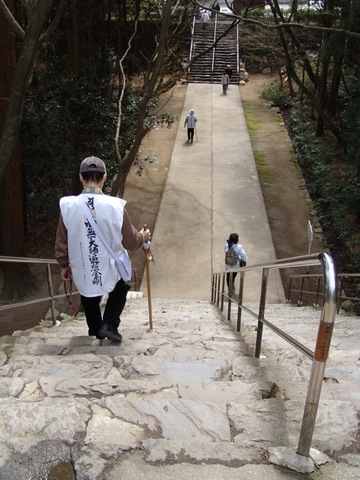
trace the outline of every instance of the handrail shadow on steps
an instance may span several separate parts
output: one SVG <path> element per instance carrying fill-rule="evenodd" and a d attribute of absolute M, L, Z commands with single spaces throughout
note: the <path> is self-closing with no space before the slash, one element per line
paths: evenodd
<path fill-rule="evenodd" d="M 225 291 L 226 277 L 229 270 L 225 270 L 213 274 L 212 281 L 211 302 L 219 307 L 223 311 L 225 298 L 228 302 L 227 320 L 231 320 L 231 307 L 234 302 L 237 309 L 237 325 L 236 330 L 240 333 L 242 310 L 258 319 L 255 357 L 260 358 L 263 327 L 265 325 L 312 360 L 312 367 L 298 445 L 297 454 L 307 457 L 309 456 L 323 379 L 330 346 L 336 312 L 337 296 L 337 275 L 332 257 L 326 252 L 313 254 L 277 260 L 261 264 L 251 265 L 230 271 L 240 273 L 240 283 L 237 297 L 231 293 L 232 289 L 231 283 L 229 291 Z M 321 264 L 324 290 L 324 299 L 321 311 L 319 326 L 315 347 L 313 352 L 282 330 L 267 320 L 265 318 L 266 297 L 270 270 L 290 268 L 308 267 Z M 262 272 L 261 281 L 261 289 L 259 303 L 259 311 L 255 312 L 244 305 L 243 300 L 246 274 L 252 271 Z"/>

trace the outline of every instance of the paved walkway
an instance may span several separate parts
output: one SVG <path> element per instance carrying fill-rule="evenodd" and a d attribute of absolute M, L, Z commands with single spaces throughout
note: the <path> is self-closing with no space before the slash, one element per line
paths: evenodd
<path fill-rule="evenodd" d="M 210 273 L 223 267 L 223 244 L 231 231 L 238 231 L 252 264 L 275 256 L 238 90 L 234 85 L 224 98 L 218 85 L 189 85 L 182 120 L 189 109 L 194 108 L 199 118 L 198 141 L 189 145 L 181 124 L 178 130 L 167 183 L 153 237 L 154 248 L 162 252 L 153 268 L 154 330 L 148 330 L 147 298 L 132 299 L 127 302 L 120 329 L 124 337 L 121 345 L 89 337 L 83 315 L 74 318 L 64 315 L 61 324 L 54 328 L 50 322 L 0 339 L 0 480 L 119 480 L 195 480 L 247 480 L 256 478 L 270 480 L 360 480 L 360 458 L 359 453 L 339 455 L 339 462 L 331 461 L 320 453 L 353 446 L 355 452 L 360 403 L 359 350 L 360 329 L 355 317 L 339 319 L 336 324 L 313 443 L 318 450 L 316 464 L 328 463 L 312 473 L 314 463 L 305 459 L 301 469 L 296 472 L 276 465 L 291 465 L 295 455 L 310 369 L 309 361 L 269 331 L 264 335 L 261 359 L 253 358 L 256 321 L 244 313 L 241 337 L 210 302 Z M 270 284 L 267 319 L 290 329 L 290 333 L 311 349 L 316 335 L 319 311 L 274 303 L 284 300 L 279 278 L 275 275 Z M 248 297 L 258 301 L 258 279 L 252 278 L 246 285 Z M 290 457 L 283 452 L 283 445 L 291 449 Z"/>
<path fill-rule="evenodd" d="M 232 85 L 225 97 L 222 93 L 221 84 L 189 84 L 179 125 L 166 184 L 153 235 L 154 255 L 157 261 L 152 270 L 152 291 L 155 298 L 179 298 L 210 299 L 211 274 L 222 269 L 224 265 L 224 244 L 230 233 L 237 232 L 249 258 L 249 264 L 256 264 L 276 257 L 249 136 L 246 125 L 238 86 Z M 284 295 L 279 275 L 271 271 L 267 301 L 275 303 L 284 302 Z M 260 273 L 252 273 L 247 276 L 245 294 L 248 301 L 258 301 L 260 292 Z M 194 143 L 188 143 L 186 130 L 183 125 L 186 114 L 193 107 L 198 120 Z M 145 279 L 141 290 L 146 291 Z M 156 256 L 156 249 L 162 254 Z"/>

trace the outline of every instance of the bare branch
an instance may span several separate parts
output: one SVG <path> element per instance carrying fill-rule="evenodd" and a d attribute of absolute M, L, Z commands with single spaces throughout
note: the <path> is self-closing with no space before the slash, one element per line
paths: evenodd
<path fill-rule="evenodd" d="M 0 0 L 0 12 L 4 14 L 5 17 L 9 24 L 10 28 L 19 38 L 23 40 L 25 36 L 25 32 L 16 20 L 8 8 L 4 1 L 5 0 Z"/>
<path fill-rule="evenodd" d="M 40 42 L 42 43 L 46 42 L 57 27 L 61 19 L 64 12 L 64 9 L 66 5 L 66 0 L 60 0 L 59 4 L 57 8 L 56 14 L 53 20 L 47 30 L 42 34 L 40 38 Z"/>
<path fill-rule="evenodd" d="M 348 37 L 353 38 L 360 39 L 360 33 L 354 31 L 348 30 L 332 27 L 324 27 L 313 25 L 309 25 L 298 23 L 286 23 L 286 22 L 275 24 L 269 24 L 262 22 L 258 20 L 248 18 L 240 15 L 232 14 L 223 14 L 219 11 L 218 15 L 223 15 L 227 18 L 237 19 L 245 23 L 252 24 L 259 26 L 263 28 L 271 30 L 286 29 L 296 28 L 301 29 L 307 31 L 317 31 L 327 33 L 331 33 L 342 34 Z M 196 0 L 192 0 L 194 4 L 201 8 L 205 8 Z M 211 11 L 214 9 L 208 8 L 205 9 Z"/>
<path fill-rule="evenodd" d="M 121 125 L 122 115 L 122 102 L 124 97 L 126 86 L 126 77 L 124 69 L 123 63 L 132 46 L 132 42 L 137 32 L 138 24 L 138 17 L 135 22 L 134 29 L 133 33 L 129 39 L 127 47 L 123 55 L 119 60 L 119 64 L 121 75 L 121 81 L 122 79 L 120 93 L 118 103 L 118 115 L 115 136 L 115 148 L 117 160 L 119 165 L 121 161 L 121 156 L 119 146 L 119 141 Z"/>

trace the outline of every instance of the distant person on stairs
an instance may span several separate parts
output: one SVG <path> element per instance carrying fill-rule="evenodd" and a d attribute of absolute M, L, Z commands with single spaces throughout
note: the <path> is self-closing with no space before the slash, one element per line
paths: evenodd
<path fill-rule="evenodd" d="M 229 83 L 231 82 L 231 78 L 233 74 L 233 71 L 230 65 L 227 65 L 227 69 L 226 67 L 225 72 L 228 75 L 229 79 Z"/>
<path fill-rule="evenodd" d="M 191 109 L 185 119 L 184 124 L 184 128 L 185 128 L 187 124 L 187 132 L 188 142 L 193 142 L 195 127 L 196 129 L 197 118 L 194 113 L 194 109 Z"/>
<path fill-rule="evenodd" d="M 228 238 L 225 245 L 224 249 L 225 253 L 225 270 L 231 270 L 238 269 L 238 268 L 246 266 L 248 259 L 247 255 L 242 245 L 238 244 L 239 238 L 237 233 L 231 233 Z M 233 293 L 235 288 L 234 287 L 235 279 L 237 275 L 237 272 L 229 272 L 226 277 L 227 285 L 230 293 Z"/>
<path fill-rule="evenodd" d="M 230 81 L 228 74 L 224 71 L 221 78 L 222 87 L 223 91 L 223 95 L 226 95 L 227 93 L 228 88 Z"/>
<path fill-rule="evenodd" d="M 208 12 L 207 11 L 203 11 L 205 12 L 202 12 L 201 17 L 202 26 L 202 30 L 206 30 L 208 26 L 208 24 L 210 17 Z"/>
<path fill-rule="evenodd" d="M 215 2 L 212 7 L 212 9 L 216 11 L 212 12 L 211 17 L 212 18 L 216 18 L 217 13 L 220 11 L 220 6 L 217 2 Z"/>
<path fill-rule="evenodd" d="M 84 159 L 80 166 L 80 180 L 83 185 L 83 191 L 77 196 L 67 196 L 60 199 L 60 216 L 56 233 L 55 256 L 61 268 L 61 276 L 64 281 L 72 279 L 80 293 L 88 327 L 88 334 L 99 339 L 107 338 L 120 343 L 122 338 L 118 330 L 121 314 L 125 305 L 127 293 L 130 288 L 128 284 L 131 278 L 131 264 L 127 251 L 137 250 L 152 237 L 149 229 L 137 231 L 132 224 L 125 208 L 126 200 L 104 194 L 102 190 L 107 177 L 105 163 L 99 158 L 93 156 Z M 100 308 L 101 297 L 106 294 L 108 295 L 103 317 Z"/>

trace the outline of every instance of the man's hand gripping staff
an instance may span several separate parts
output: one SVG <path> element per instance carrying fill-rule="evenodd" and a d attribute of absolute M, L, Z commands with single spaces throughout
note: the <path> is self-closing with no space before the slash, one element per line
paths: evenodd
<path fill-rule="evenodd" d="M 146 266 L 147 288 L 148 299 L 149 319 L 149 327 L 151 331 L 153 329 L 152 314 L 151 290 L 150 269 L 150 262 L 154 262 L 153 256 L 151 252 L 151 241 L 150 243 L 151 235 L 146 223 L 141 231 L 144 237 L 143 249 L 146 256 Z"/>
<path fill-rule="evenodd" d="M 142 233 L 144 238 L 144 240 L 143 249 L 148 261 L 154 263 L 154 258 L 151 249 L 151 241 L 150 243 L 151 235 L 150 230 L 148 229 L 146 223 L 140 233 Z"/>

